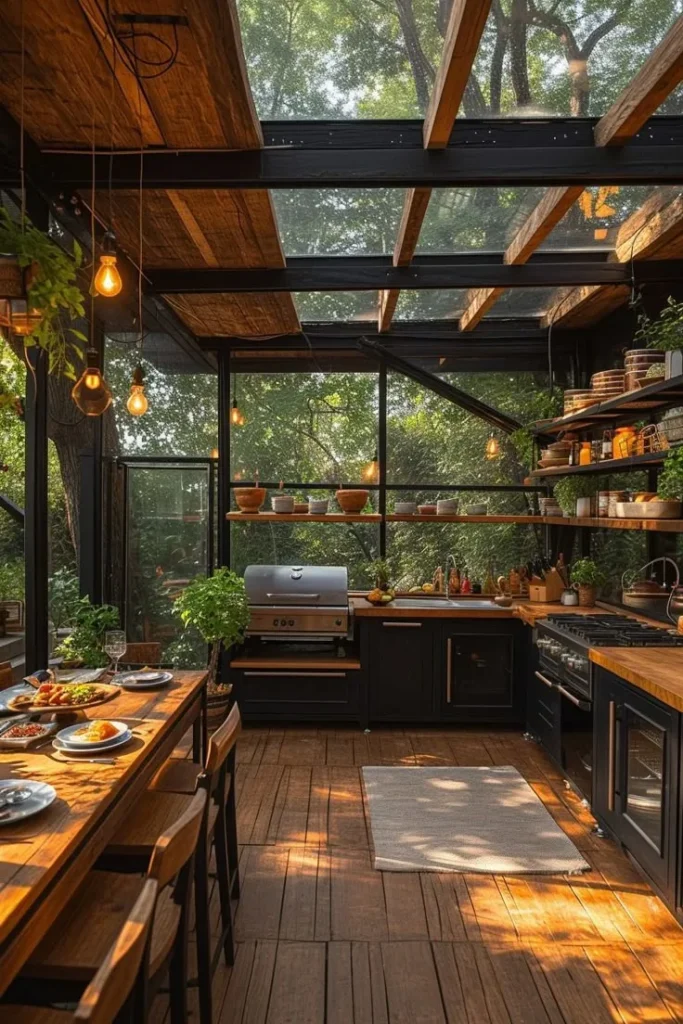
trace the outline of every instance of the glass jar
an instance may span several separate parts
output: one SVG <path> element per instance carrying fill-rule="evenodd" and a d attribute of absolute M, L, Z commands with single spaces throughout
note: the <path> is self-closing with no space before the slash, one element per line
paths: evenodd
<path fill-rule="evenodd" d="M 591 441 L 581 443 L 579 458 L 579 465 L 589 465 L 592 461 L 592 450 Z"/>
<path fill-rule="evenodd" d="M 634 427 L 630 426 L 621 426 L 616 429 L 613 436 L 612 447 L 612 455 L 614 459 L 627 458 L 633 454 L 636 443 L 637 433 Z"/>

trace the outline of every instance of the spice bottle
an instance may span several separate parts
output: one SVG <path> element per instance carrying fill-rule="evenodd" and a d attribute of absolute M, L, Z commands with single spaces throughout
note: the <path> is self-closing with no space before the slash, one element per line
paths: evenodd
<path fill-rule="evenodd" d="M 579 465 L 588 465 L 592 462 L 591 441 L 581 443 L 579 458 Z"/>
<path fill-rule="evenodd" d="M 451 595 L 460 593 L 461 585 L 460 575 L 458 567 L 456 566 L 451 568 L 449 576 L 449 592 Z"/>
<path fill-rule="evenodd" d="M 470 594 L 472 591 L 472 585 L 468 575 L 468 571 L 465 567 L 461 584 L 460 592 L 463 594 Z"/>

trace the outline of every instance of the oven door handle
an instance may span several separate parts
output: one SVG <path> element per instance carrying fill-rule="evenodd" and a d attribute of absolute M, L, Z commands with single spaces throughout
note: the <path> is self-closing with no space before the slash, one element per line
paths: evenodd
<path fill-rule="evenodd" d="M 557 689 L 558 685 L 549 680 L 546 676 L 535 670 L 535 677 L 540 680 L 543 684 L 549 688 L 553 689 Z"/>
<path fill-rule="evenodd" d="M 560 694 L 567 699 L 574 705 L 580 709 L 587 712 L 591 711 L 592 707 L 592 703 L 578 698 L 563 686 L 558 684 L 557 688 Z"/>
<path fill-rule="evenodd" d="M 267 592 L 265 596 L 269 599 L 288 600 L 297 599 L 318 600 L 320 597 L 320 593 L 271 593 Z"/>

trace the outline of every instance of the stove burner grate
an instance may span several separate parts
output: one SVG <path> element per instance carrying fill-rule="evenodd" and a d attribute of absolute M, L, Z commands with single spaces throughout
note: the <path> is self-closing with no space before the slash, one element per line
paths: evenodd
<path fill-rule="evenodd" d="M 659 628 L 640 623 L 621 615 L 596 615 L 587 616 L 557 615 L 549 616 L 546 621 L 561 632 L 591 646 L 652 647 L 676 647 L 683 646 L 683 637 L 673 633 L 664 628 Z"/>

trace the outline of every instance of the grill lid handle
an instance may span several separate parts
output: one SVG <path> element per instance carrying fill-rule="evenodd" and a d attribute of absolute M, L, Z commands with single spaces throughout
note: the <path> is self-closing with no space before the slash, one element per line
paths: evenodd
<path fill-rule="evenodd" d="M 276 593 L 266 592 L 266 597 L 269 599 L 284 599 L 282 600 L 291 599 L 306 599 L 315 600 L 320 598 L 320 593 Z"/>

